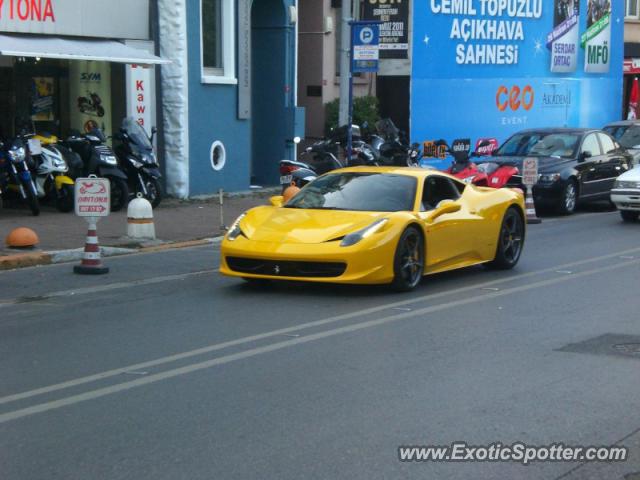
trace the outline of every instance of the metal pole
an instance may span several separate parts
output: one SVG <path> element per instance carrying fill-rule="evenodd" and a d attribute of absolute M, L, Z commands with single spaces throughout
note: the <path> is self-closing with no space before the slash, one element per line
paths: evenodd
<path fill-rule="evenodd" d="M 222 231 L 226 231 L 227 229 L 224 222 L 224 192 L 222 188 L 220 188 L 218 192 L 219 201 L 220 225 L 220 230 Z"/>
<path fill-rule="evenodd" d="M 347 72 L 350 72 L 350 61 L 349 57 L 351 40 L 350 18 L 352 9 L 352 4 L 351 0 L 342 0 L 341 7 L 341 35 L 340 58 L 340 93 L 339 116 L 338 127 L 347 124 L 349 107 L 348 102 L 348 94 L 350 79 Z"/>
<path fill-rule="evenodd" d="M 352 63 L 350 60 L 349 64 L 348 87 L 348 120 L 346 158 L 345 165 L 350 166 L 352 151 L 352 136 L 353 114 L 353 80 Z M 350 28 L 350 58 L 353 58 L 353 47 L 352 28 Z"/>

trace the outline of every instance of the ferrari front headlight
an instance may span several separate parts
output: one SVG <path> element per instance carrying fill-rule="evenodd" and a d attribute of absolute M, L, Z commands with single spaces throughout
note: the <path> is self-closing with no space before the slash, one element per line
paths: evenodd
<path fill-rule="evenodd" d="M 237 218 L 229 228 L 227 234 L 227 240 L 232 241 L 233 241 L 239 236 L 243 234 L 243 233 L 240 227 L 240 222 L 246 215 L 246 213 L 243 213 Z"/>
<path fill-rule="evenodd" d="M 344 247 L 351 246 L 359 242 L 365 238 L 373 234 L 378 231 L 387 223 L 388 219 L 385 218 L 377 220 L 368 226 L 362 229 L 347 235 L 341 240 L 340 246 Z"/>

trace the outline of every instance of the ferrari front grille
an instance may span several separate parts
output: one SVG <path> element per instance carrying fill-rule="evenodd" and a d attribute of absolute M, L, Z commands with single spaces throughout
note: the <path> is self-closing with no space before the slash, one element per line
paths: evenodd
<path fill-rule="evenodd" d="M 337 277 L 343 274 L 346 269 L 346 263 L 338 262 L 321 262 L 287 261 L 258 259 L 237 257 L 227 257 L 226 260 L 228 265 L 231 270 L 241 273 L 286 277 L 325 277 L 323 278 Z"/>

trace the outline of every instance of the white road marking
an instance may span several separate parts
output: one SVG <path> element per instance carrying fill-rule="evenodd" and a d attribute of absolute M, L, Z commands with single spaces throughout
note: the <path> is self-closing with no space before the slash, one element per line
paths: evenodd
<path fill-rule="evenodd" d="M 342 334 L 349 333 L 402 320 L 501 297 L 517 293 L 553 285 L 604 272 L 640 264 L 640 259 L 610 265 L 580 272 L 572 276 L 565 276 L 552 278 L 474 297 L 460 299 L 419 309 L 414 311 L 362 322 L 304 336 L 299 338 L 278 342 L 268 345 L 169 370 L 130 381 L 117 384 L 21 409 L 0 414 L 0 424 L 35 414 L 41 413 L 105 396 L 205 369 L 256 356 L 294 346 Z M 132 370 L 131 366 L 125 370 Z"/>
<path fill-rule="evenodd" d="M 40 303 L 40 299 L 45 300 L 53 298 L 63 297 L 104 292 L 114 290 L 134 287 L 136 286 L 149 285 L 171 281 L 183 280 L 192 277 L 217 272 L 217 269 L 209 269 L 199 271 L 144 279 L 127 282 L 119 282 L 108 284 L 51 292 L 35 297 L 21 297 L 10 299 L 0 300 L 0 307 L 31 302 L 35 302 Z"/>
<path fill-rule="evenodd" d="M 275 330 L 207 346 L 192 350 L 144 362 L 102 372 L 95 374 L 11 395 L 0 398 L 0 405 L 68 388 L 109 378 L 133 370 L 141 370 L 232 347 L 269 338 L 293 333 L 315 327 L 322 326 L 366 315 L 375 314 L 385 310 L 403 307 L 407 305 L 428 301 L 448 296 L 461 294 L 478 289 L 486 289 L 493 285 L 511 282 L 547 273 L 552 273 L 558 268 L 574 267 L 618 257 L 625 254 L 640 252 L 640 247 L 605 255 L 572 262 L 562 265 L 485 282 L 436 293 L 426 295 L 356 311 L 302 324 Z M 157 279 L 178 278 L 195 275 L 200 275 L 205 272 L 194 272 L 188 274 L 174 275 L 167 277 L 157 277 Z M 114 288 L 126 288 L 123 283 L 111 284 Z M 91 287 L 86 290 L 91 290 L 103 287 Z M 105 284 L 104 288 L 111 286 Z"/>

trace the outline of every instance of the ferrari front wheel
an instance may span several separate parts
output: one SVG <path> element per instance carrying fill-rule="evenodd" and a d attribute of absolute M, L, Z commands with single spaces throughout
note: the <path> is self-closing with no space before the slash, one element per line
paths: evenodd
<path fill-rule="evenodd" d="M 524 221 L 522 216 L 514 207 L 510 207 L 506 212 L 503 218 L 494 260 L 488 264 L 489 267 L 499 269 L 512 269 L 518 262 L 523 249 L 524 239 Z"/>
<path fill-rule="evenodd" d="M 409 226 L 402 234 L 398 242 L 394 258 L 394 278 L 391 286 L 397 291 L 405 292 L 414 289 L 419 283 L 422 277 L 424 269 L 425 250 L 423 238 L 421 232 L 415 226 Z"/>

